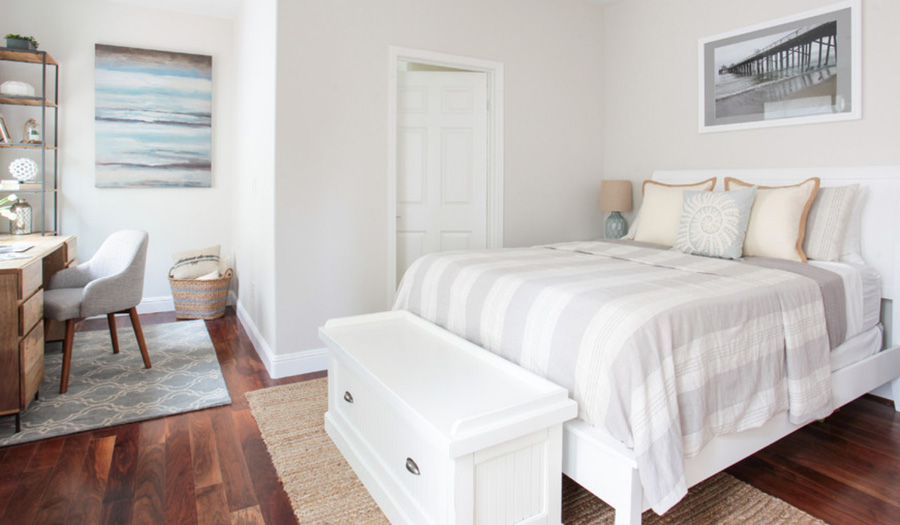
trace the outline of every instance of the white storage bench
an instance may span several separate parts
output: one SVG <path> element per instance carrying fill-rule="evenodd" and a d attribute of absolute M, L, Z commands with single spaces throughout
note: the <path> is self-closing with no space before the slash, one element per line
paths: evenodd
<path fill-rule="evenodd" d="M 568 398 L 567 391 L 408 312 L 396 311 L 329 320 L 319 333 L 329 347 L 329 409 L 325 416 L 325 429 L 392 523 L 560 524 L 562 423 L 576 416 L 576 403 Z"/>

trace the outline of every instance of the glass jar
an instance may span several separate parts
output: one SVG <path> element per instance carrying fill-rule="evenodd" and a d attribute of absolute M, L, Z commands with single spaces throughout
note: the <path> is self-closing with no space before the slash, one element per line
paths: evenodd
<path fill-rule="evenodd" d="M 11 212 L 15 213 L 16 219 L 10 222 L 10 233 L 14 235 L 23 235 L 32 233 L 33 215 L 33 209 L 28 203 L 22 200 L 18 200 L 10 209 Z"/>

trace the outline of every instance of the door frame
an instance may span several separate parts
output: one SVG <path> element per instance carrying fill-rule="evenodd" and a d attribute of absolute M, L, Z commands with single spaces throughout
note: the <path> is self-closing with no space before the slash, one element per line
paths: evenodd
<path fill-rule="evenodd" d="M 410 62 L 486 73 L 488 106 L 487 113 L 487 185 L 486 242 L 488 248 L 499 248 L 503 246 L 503 199 L 504 149 L 503 116 L 504 112 L 503 97 L 503 63 L 469 57 L 394 46 L 389 46 L 388 75 L 388 230 L 387 299 L 388 308 L 392 305 L 397 285 L 396 273 L 397 259 L 397 230 L 396 226 L 397 204 L 397 98 L 398 88 L 397 75 L 399 62 Z"/>

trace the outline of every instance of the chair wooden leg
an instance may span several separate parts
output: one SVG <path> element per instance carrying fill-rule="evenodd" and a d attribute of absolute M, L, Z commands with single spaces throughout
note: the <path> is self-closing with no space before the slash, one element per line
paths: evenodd
<path fill-rule="evenodd" d="M 135 307 L 134 307 L 129 310 L 128 311 L 139 347 L 141 352 L 144 363 L 146 368 L 151 368 L 151 363 L 145 341 L 138 314 Z"/>
<path fill-rule="evenodd" d="M 15 432 L 18 433 L 21 431 L 21 413 L 16 413 L 15 416 Z"/>
<path fill-rule="evenodd" d="M 66 321 L 66 327 L 63 348 L 63 364 L 62 368 L 60 393 L 63 394 L 67 392 L 70 369 L 71 368 L 72 350 L 76 320 L 74 319 L 70 319 Z"/>
<path fill-rule="evenodd" d="M 115 313 L 111 313 L 107 315 L 108 321 L 110 334 L 113 348 L 113 354 L 119 354 L 119 348 L 117 336 L 117 331 L 115 317 Z"/>

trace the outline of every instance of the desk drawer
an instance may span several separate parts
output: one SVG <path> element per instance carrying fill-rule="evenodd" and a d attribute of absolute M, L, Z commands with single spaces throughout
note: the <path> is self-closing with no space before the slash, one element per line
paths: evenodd
<path fill-rule="evenodd" d="M 41 286 L 43 278 L 43 267 L 41 258 L 32 261 L 21 269 L 21 274 L 18 290 L 18 299 L 21 300 L 29 297 Z"/>
<path fill-rule="evenodd" d="M 77 237 L 71 237 L 65 242 L 66 248 L 65 266 L 67 267 L 74 263 L 77 256 Z"/>
<path fill-rule="evenodd" d="M 39 290 L 18 307 L 18 322 L 19 336 L 23 336 L 31 330 L 43 317 L 43 290 Z"/>
<path fill-rule="evenodd" d="M 44 378 L 44 345 L 43 322 L 39 322 L 20 343 L 19 347 L 20 367 L 20 406 L 24 411 L 38 390 Z"/>

